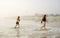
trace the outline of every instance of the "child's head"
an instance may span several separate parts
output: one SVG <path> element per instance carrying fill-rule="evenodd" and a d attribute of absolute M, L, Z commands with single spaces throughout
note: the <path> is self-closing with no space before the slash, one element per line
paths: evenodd
<path fill-rule="evenodd" d="M 46 16 L 46 15 L 47 14 L 43 15 Z"/>
<path fill-rule="evenodd" d="M 17 17 L 20 18 L 20 16 Z"/>
<path fill-rule="evenodd" d="M 42 17 L 45 18 L 46 18 L 46 14 Z"/>

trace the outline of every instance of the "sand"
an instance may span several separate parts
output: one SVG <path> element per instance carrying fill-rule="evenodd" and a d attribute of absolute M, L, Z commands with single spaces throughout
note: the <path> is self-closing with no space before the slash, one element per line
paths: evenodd
<path fill-rule="evenodd" d="M 41 24 L 39 20 L 39 22 L 31 20 L 21 20 L 20 24 L 20 28 L 14 28 L 15 26 L 15 20 L 11 19 L 4 19 L 0 20 L 0 38 L 60 38 L 60 27 L 59 29 L 60 25 L 60 21 L 56 21 L 55 23 L 55 21 L 51 22 L 51 21 L 47 23 L 46 29 L 42 30 L 40 30 Z"/>

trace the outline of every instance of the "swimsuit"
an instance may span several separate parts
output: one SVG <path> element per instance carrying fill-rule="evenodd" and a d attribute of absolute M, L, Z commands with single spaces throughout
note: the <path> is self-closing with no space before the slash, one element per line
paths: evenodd
<path fill-rule="evenodd" d="M 17 24 L 19 24 L 18 20 L 16 23 Z"/>
<path fill-rule="evenodd" d="M 42 18 L 41 24 L 42 22 L 46 22 L 46 21 L 45 17 L 43 20 Z"/>

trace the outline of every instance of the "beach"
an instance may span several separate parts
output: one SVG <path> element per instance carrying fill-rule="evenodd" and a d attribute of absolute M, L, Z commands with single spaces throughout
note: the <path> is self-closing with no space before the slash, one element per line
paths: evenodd
<path fill-rule="evenodd" d="M 53 17 L 51 16 L 52 17 L 47 17 L 48 23 L 47 21 L 46 29 L 45 30 L 41 30 L 40 32 L 40 28 L 42 24 L 41 25 L 41 21 L 40 19 L 39 21 L 40 17 L 37 17 L 33 18 L 32 16 L 32 19 L 29 19 L 25 18 L 25 20 L 21 17 L 22 18 L 20 22 L 20 28 L 15 28 L 16 23 L 16 19 L 8 18 L 10 19 L 4 18 L 5 19 L 0 19 L 0 38 L 60 38 L 60 19 L 59 21 L 60 17 L 60 16 Z M 37 20 L 37 18 L 38 18 L 38 19 Z"/>

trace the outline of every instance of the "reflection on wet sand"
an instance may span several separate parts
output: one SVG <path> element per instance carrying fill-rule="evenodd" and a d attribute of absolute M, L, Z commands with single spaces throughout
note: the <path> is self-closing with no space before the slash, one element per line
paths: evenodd
<path fill-rule="evenodd" d="M 43 33 L 42 34 L 38 33 L 35 33 L 31 35 L 30 34 L 29 38 L 47 38 L 47 35 Z"/>
<path fill-rule="evenodd" d="M 60 36 L 58 37 L 55 38 L 60 38 Z"/>
<path fill-rule="evenodd" d="M 19 37 L 20 37 L 20 32 L 19 28 L 16 28 L 16 36 Z"/>
<path fill-rule="evenodd" d="M 44 31 L 46 32 L 41 31 L 43 32 L 37 32 L 31 34 L 31 36 L 30 34 L 28 38 L 60 38 L 60 33 L 59 35 L 51 32 L 51 33 Z"/>

